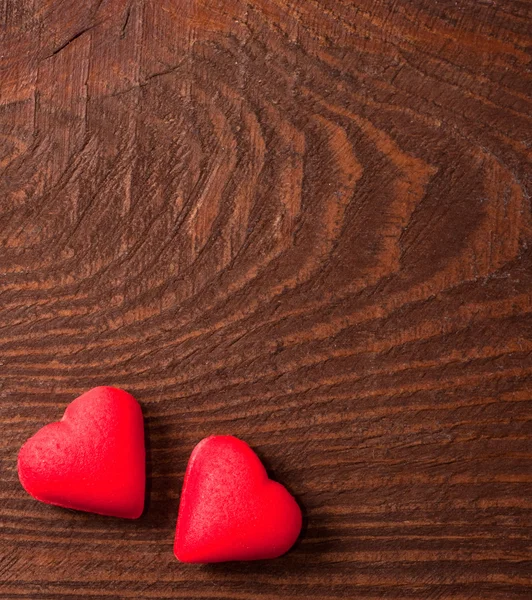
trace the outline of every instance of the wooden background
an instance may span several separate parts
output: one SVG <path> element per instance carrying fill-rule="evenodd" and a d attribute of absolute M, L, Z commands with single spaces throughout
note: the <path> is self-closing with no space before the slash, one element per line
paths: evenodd
<path fill-rule="evenodd" d="M 397 599 L 532 599 L 532 100 L 532 2 L 521 0 L 0 0 L 0 285 L 0 598 L 52 600 Z M 148 440 L 149 497 L 145 514 L 137 523 L 56 509 L 33 501 L 17 482 L 16 457 L 21 443 L 41 426 L 60 417 L 69 400 L 100 383 L 124 387 L 138 398 L 145 414 Z M 175 520 L 185 466 L 191 449 L 204 435 L 231 432 L 252 444 L 274 476 L 287 485 L 303 506 L 308 524 L 300 542 L 287 556 L 271 562 L 200 566 L 181 566 L 172 555 Z"/>

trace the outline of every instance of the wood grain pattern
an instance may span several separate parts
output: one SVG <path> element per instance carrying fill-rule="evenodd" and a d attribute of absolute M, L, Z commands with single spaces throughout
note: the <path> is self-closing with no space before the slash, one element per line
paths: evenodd
<path fill-rule="evenodd" d="M 0 597 L 4 599 L 337 599 L 530 599 L 532 595 L 532 126 L 532 2 L 523 0 L 0 0 L 0 426 Z M 146 513 L 137 523 L 54 509 L 34 502 L 17 483 L 16 456 L 21 443 L 42 425 L 60 417 L 69 400 L 100 383 L 123 387 L 140 399 L 147 423 L 150 486 Z M 306 509 L 307 526 L 299 545 L 284 558 L 269 562 L 198 567 L 182 566 L 171 555 L 179 492 L 188 456 L 198 439 L 213 433 L 233 433 L 249 442 Z"/>

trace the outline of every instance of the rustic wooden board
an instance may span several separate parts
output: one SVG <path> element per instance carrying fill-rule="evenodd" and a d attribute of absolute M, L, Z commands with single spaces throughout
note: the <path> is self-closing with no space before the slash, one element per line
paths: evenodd
<path fill-rule="evenodd" d="M 0 598 L 52 600 L 195 599 L 497 599 L 532 598 L 532 168 L 532 3 L 527 0 L 0 0 L 0 424 Z M 57 509 L 34 502 L 17 483 L 16 456 L 22 442 L 45 423 L 58 419 L 71 398 L 100 383 L 129 389 L 143 405 L 148 437 L 149 495 L 145 515 L 134 523 Z M 284 558 L 269 562 L 190 567 L 179 564 L 171 553 L 179 494 L 188 455 L 198 440 L 211 433 L 232 433 L 246 439 L 304 506 L 307 527 L 297 547 Z"/>

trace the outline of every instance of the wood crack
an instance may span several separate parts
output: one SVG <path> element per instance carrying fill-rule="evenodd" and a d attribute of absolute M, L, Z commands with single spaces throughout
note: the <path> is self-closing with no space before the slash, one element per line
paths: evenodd
<path fill-rule="evenodd" d="M 85 28 L 75 34 L 53 51 L 52 53 L 45 57 L 45 61 L 46 60 L 55 56 L 56 56 L 65 49 L 71 44 L 85 34 L 97 26 L 97 24 L 93 25 Z"/>

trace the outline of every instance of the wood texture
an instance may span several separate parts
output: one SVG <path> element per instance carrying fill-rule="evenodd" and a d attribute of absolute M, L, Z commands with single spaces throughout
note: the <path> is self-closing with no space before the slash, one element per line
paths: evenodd
<path fill-rule="evenodd" d="M 532 598 L 532 347 L 531 92 L 532 4 L 527 0 L 0 0 L 0 305 L 0 598 L 52 600 L 197 599 L 528 599 Z M 99 383 L 120 386 L 135 394 L 144 408 L 149 448 L 148 509 L 137 523 L 56 509 L 34 502 L 18 484 L 15 457 L 22 442 L 45 423 L 59 418 L 69 400 Z M 308 523 L 299 545 L 284 558 L 269 562 L 196 567 L 180 565 L 171 555 L 175 520 L 186 460 L 196 442 L 210 433 L 232 433 L 248 441 L 303 505 Z"/>

